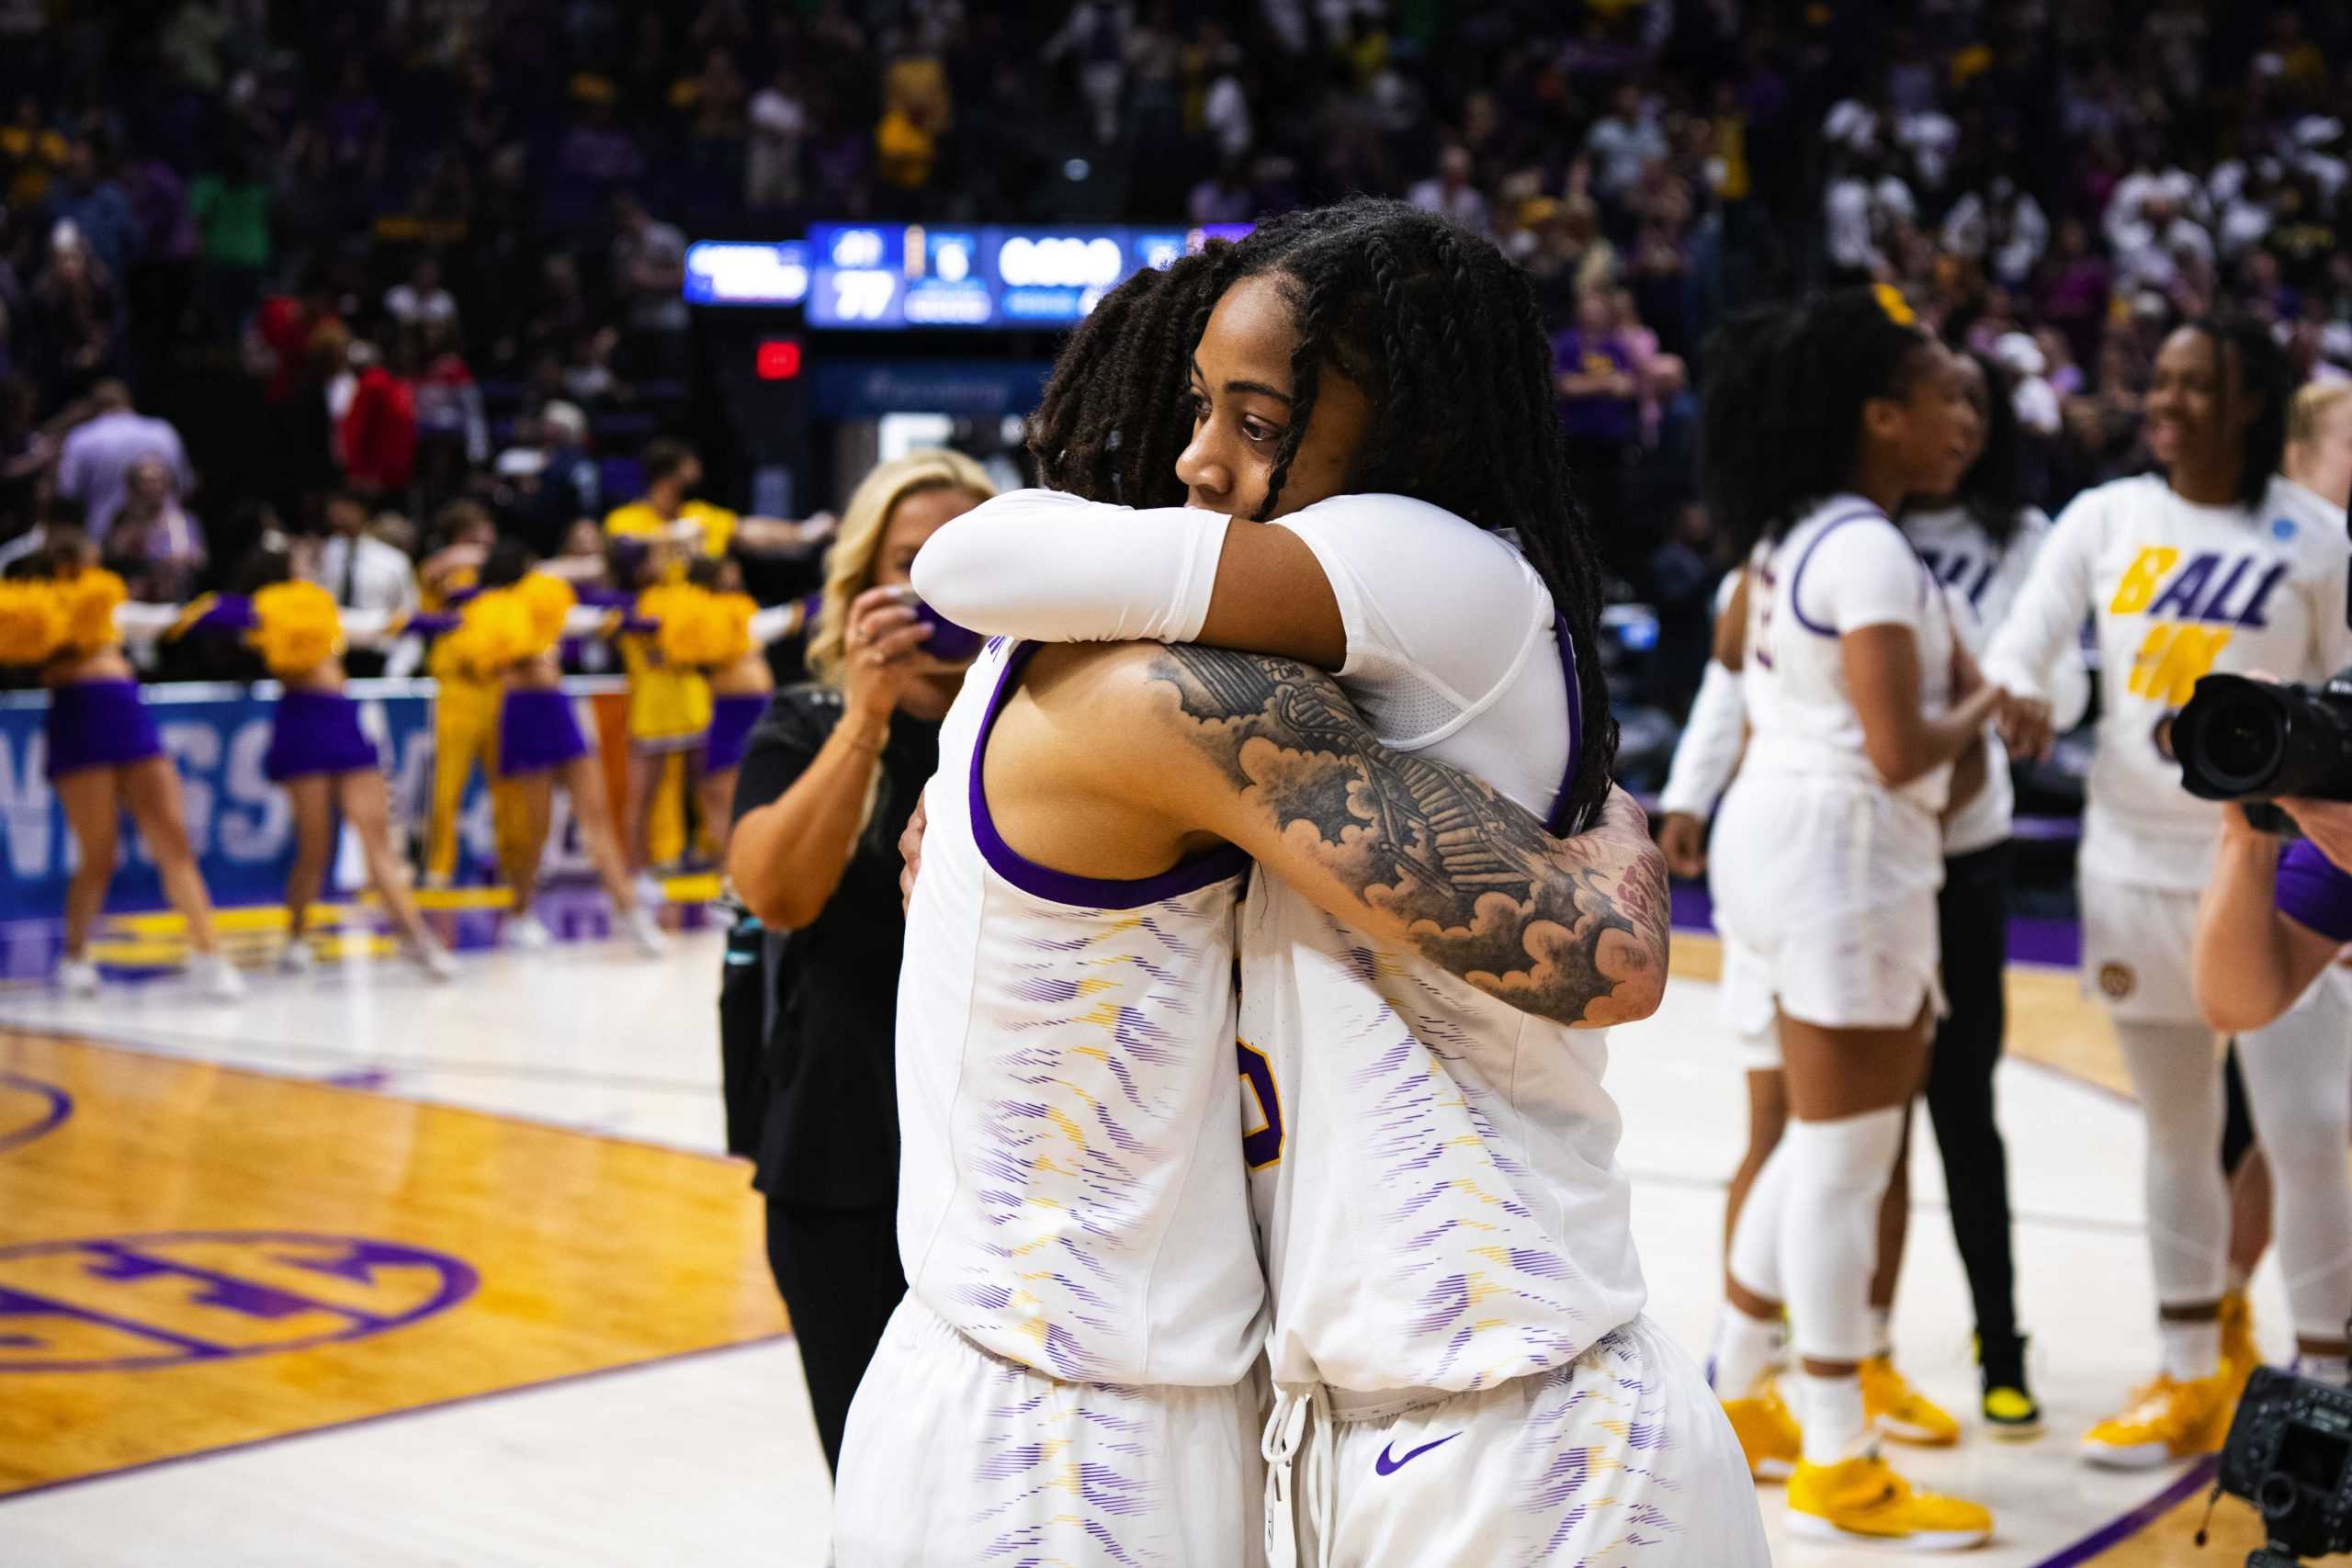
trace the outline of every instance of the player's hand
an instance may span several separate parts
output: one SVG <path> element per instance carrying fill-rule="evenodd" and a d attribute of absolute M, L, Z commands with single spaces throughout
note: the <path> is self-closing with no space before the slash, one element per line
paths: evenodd
<path fill-rule="evenodd" d="M 2276 802 L 2293 819 L 2305 837 L 2338 869 L 2352 873 L 2352 804 L 2303 797 L 2282 797 Z"/>
<path fill-rule="evenodd" d="M 1691 880 L 1706 874 L 1706 823 L 1690 813 L 1671 812 L 1665 815 L 1660 825 L 1657 841 L 1670 872 L 1677 877 Z"/>
<path fill-rule="evenodd" d="M 2009 693 L 1996 712 L 1996 728 L 2013 759 L 2040 761 L 2047 757 L 2054 741 L 2054 728 L 2052 705 L 2045 700 Z"/>
<path fill-rule="evenodd" d="M 918 801 L 899 840 L 903 863 L 899 882 L 902 897 L 902 916 L 910 906 L 911 896 L 920 872 L 923 838 L 927 828 L 927 788 Z"/>

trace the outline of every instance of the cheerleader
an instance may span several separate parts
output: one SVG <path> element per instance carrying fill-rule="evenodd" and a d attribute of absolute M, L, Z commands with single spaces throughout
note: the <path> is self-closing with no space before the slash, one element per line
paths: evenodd
<path fill-rule="evenodd" d="M 1941 1009 L 1936 897 L 1944 874 L 1940 824 L 1954 770 L 2001 701 L 1962 650 L 1944 592 L 1892 520 L 1907 495 L 1952 493 L 1971 457 L 1973 420 L 1958 361 L 1922 329 L 1894 288 L 1844 290 L 1736 325 L 1715 348 L 1704 414 L 1710 510 L 1751 553 L 1718 654 L 1741 675 L 1754 739 L 1723 804 L 1718 848 L 1726 1009 L 1743 1033 L 1777 1032 L 1791 1119 L 1750 1190 L 1732 1237 L 1726 1326 L 1716 1342 L 1716 1384 L 1733 1404 L 1771 1398 L 1766 1381 L 1786 1302 L 1797 1353 L 1800 1428 L 1787 1490 L 1793 1530 L 1815 1538 L 1871 1540 L 1919 1549 L 1969 1547 L 1990 1536 L 1991 1516 L 1975 1504 L 1917 1493 L 1879 1457 L 1867 1420 L 1861 1369 L 1881 1349 L 1869 1310 L 1882 1201 L 1898 1161 L 1908 1103 L 1925 1081 L 1931 1024 Z"/>
<path fill-rule="evenodd" d="M 2003 981 L 2007 847 L 2013 792 L 1998 738 L 1989 736 L 1981 787 L 1955 801 L 1944 818 L 1945 877 L 1938 906 L 1943 982 L 1951 1010 L 1939 1022 L 1926 1094 L 1945 1167 L 1953 1228 L 1974 1302 L 1985 1427 L 1996 1437 L 2028 1437 L 2040 1429 L 2040 1411 L 2026 1381 L 2022 1337 L 2017 1332 L 2005 1152 L 1993 1112 L 1993 1078 L 2005 1032 Z M 1897 521 L 1930 571 L 1944 586 L 1963 638 L 1975 652 L 2004 616 L 2051 525 L 2046 515 L 2017 500 L 2017 428 L 2001 372 L 1980 355 L 1962 355 L 1958 367 L 1973 414 L 1970 465 L 1954 496 L 1913 501 Z M 1679 875 L 1723 874 L 1705 857 L 1705 822 L 1737 763 L 1743 717 L 1737 681 L 1721 663 L 1711 662 L 1677 750 L 1664 796 L 1660 842 Z M 1892 1364 L 1885 1333 L 1907 1227 L 1907 1171 L 1901 1156 L 1879 1216 L 1880 1256 L 1870 1295 L 1877 1354 L 1862 1369 L 1866 1413 L 1878 1432 L 1897 1440 L 1939 1445 L 1957 1440 L 1959 1424 L 1910 1386 Z M 1787 1112 L 1777 1040 L 1769 1032 L 1745 1043 L 1750 1109 L 1749 1147 L 1730 1186 L 1725 1249 L 1747 1190 L 1781 1135 Z M 1755 1465 L 1780 1470 L 1794 1458 L 1793 1434 L 1766 1401 L 1736 1405 Z M 2070 724 L 2087 702 L 2087 679 L 2077 660 L 2060 663 Z M 1726 578 L 1721 600 L 1728 600 L 1737 577 Z"/>
<path fill-rule="evenodd" d="M 766 653 L 767 644 L 803 632 L 822 593 L 763 610 L 742 590 L 740 564 L 729 558 L 695 563 L 688 581 L 704 592 L 688 602 L 690 612 L 663 624 L 662 634 L 670 660 L 701 669 L 711 691 L 711 723 L 699 758 L 695 786 L 702 818 L 724 865 L 737 779 L 752 730 L 766 709 L 776 684 Z"/>
<path fill-rule="evenodd" d="M 187 972 L 210 998 L 231 1001 L 243 995 L 243 982 L 219 948 L 209 896 L 188 839 L 180 783 L 123 652 L 115 616 L 128 595 L 120 578 L 95 567 L 95 552 L 77 531 L 52 528 L 42 550 L 0 596 L 0 661 L 35 666 L 51 694 L 46 721 L 48 778 L 68 821 L 79 857 L 66 893 L 64 946 L 57 977 L 69 995 L 92 996 L 100 980 L 88 953 L 89 940 L 117 864 L 119 818 L 127 810 L 155 860 L 164 894 L 187 923 L 191 955 Z"/>
<path fill-rule="evenodd" d="M 2206 673 L 2267 671 L 2279 679 L 2318 681 L 2352 660 L 2346 620 L 2346 513 L 2304 487 L 2275 477 L 2285 444 L 2291 385 L 2283 353 L 2263 324 L 2222 315 L 2181 326 L 2162 344 L 2144 405 L 2146 445 L 2158 470 L 2088 490 L 2066 508 L 1985 659 L 1988 672 L 2021 695 L 2039 699 L 2088 614 L 2099 637 L 2101 704 L 2079 863 L 2084 984 L 2105 1004 L 2148 1123 L 2144 1179 L 2162 1366 L 2157 1376 L 2083 1439 L 2086 1458 L 2103 1466 L 2146 1467 L 2220 1448 L 2243 1384 L 2258 1359 L 2241 1294 L 2228 1291 L 2229 1190 L 2213 1156 L 2224 1131 L 2224 1094 L 2218 1041 L 2200 1018 L 2191 987 L 2194 913 L 2222 840 L 2222 807 L 2186 794 L 2169 748 L 2171 719 Z M 2237 1052 L 2254 1126 L 2272 1172 L 2278 1250 L 2306 1364 L 2340 1379 L 2352 1293 L 2352 1189 L 2346 1171 L 2352 1032 L 2344 976 L 2331 972 L 2278 1021 L 2237 1036 Z M 2017 708 L 2012 748 L 2033 753 L 2048 746 L 2046 705 L 2029 701 Z"/>
<path fill-rule="evenodd" d="M 560 784 L 568 795 L 585 848 L 623 927 L 649 956 L 665 952 L 668 943 L 652 911 L 640 901 L 612 829 L 602 775 L 567 695 L 560 689 L 557 649 L 569 627 L 601 619 L 593 610 L 582 616 L 571 587 L 559 578 L 532 570 L 521 547 L 509 540 L 498 546 L 481 570 L 482 591 L 466 604 L 450 637 L 450 658 L 478 679 L 498 679 L 504 685 L 495 746 L 499 784 L 513 792 L 518 820 L 514 835 L 501 834 L 503 869 L 514 898 L 508 940 L 525 949 L 545 948 L 553 938 L 531 908 L 552 816 L 553 792 Z"/>
<path fill-rule="evenodd" d="M 622 828 L 624 852 L 630 870 L 641 877 L 640 889 L 650 896 L 657 892 L 650 874 L 650 830 L 658 793 L 674 758 L 690 769 L 707 744 L 712 719 L 712 691 L 704 670 L 668 659 L 660 634 L 666 604 L 688 590 L 670 546 L 658 542 L 647 547 L 626 536 L 614 542 L 614 579 L 628 587 L 631 610 L 613 637 L 628 679 L 627 728 L 628 740 Z"/>
<path fill-rule="evenodd" d="M 271 741 L 263 761 L 264 776 L 286 791 L 292 807 L 297 847 L 286 890 L 289 929 L 282 965 L 297 973 L 312 967 L 316 955 L 308 933 L 310 912 L 330 867 L 337 813 L 355 829 L 371 886 L 419 967 L 437 981 L 454 977 L 454 960 L 424 923 L 392 844 L 388 794 L 378 749 L 361 728 L 357 705 L 345 689 L 346 626 L 378 637 L 395 632 L 401 616 L 339 610 L 329 592 L 313 582 L 296 581 L 290 551 L 282 540 L 265 542 L 245 563 L 239 592 L 198 600 L 181 616 L 178 631 L 240 635 L 284 687 L 274 709 Z"/>

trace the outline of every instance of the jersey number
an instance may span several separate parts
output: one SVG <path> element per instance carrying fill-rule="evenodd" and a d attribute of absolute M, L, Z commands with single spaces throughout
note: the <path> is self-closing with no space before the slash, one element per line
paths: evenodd
<path fill-rule="evenodd" d="M 1268 1168 L 1279 1161 L 1285 1137 L 1277 1087 L 1268 1056 L 1246 1042 L 1237 1041 L 1239 1076 L 1256 1102 L 1254 1122 L 1245 1120 L 1244 1135 L 1245 1162 L 1252 1171 Z"/>

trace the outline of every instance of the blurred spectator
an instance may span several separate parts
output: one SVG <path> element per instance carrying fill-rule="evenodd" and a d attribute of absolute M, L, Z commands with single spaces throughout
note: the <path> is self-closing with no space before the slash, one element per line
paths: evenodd
<path fill-rule="evenodd" d="M 1451 145 L 1441 153 L 1437 174 L 1414 185 L 1408 197 L 1416 208 L 1442 216 L 1464 227 L 1482 233 L 1487 227 L 1487 207 L 1485 197 L 1470 184 L 1475 162 L 1467 148 Z"/>
<path fill-rule="evenodd" d="M 1617 330 L 1614 305 L 1607 288 L 1595 284 L 1577 295 L 1576 324 L 1553 340 L 1555 383 L 1573 468 L 1596 535 L 1620 577 L 1634 580 L 1647 548 L 1624 527 L 1623 496 L 1627 449 L 1638 434 L 1640 388 L 1632 350 Z"/>
<path fill-rule="evenodd" d="M 57 492 L 83 505 L 85 529 L 94 542 L 103 544 L 117 513 L 123 508 L 132 469 L 145 459 L 159 462 L 175 481 L 177 494 L 193 492 L 194 475 L 179 433 L 167 422 L 137 413 L 128 388 L 119 380 L 106 380 L 94 387 L 89 400 L 95 414 L 67 434 L 59 451 Z"/>
<path fill-rule="evenodd" d="M 808 109 L 800 92 L 797 72 L 789 62 L 780 62 L 769 84 L 753 96 L 749 106 L 750 136 L 746 163 L 744 206 L 752 210 L 796 207 L 801 198 L 800 144 L 808 128 Z"/>
<path fill-rule="evenodd" d="M 122 503 L 105 538 L 104 554 L 107 565 L 124 578 L 134 598 L 152 603 L 179 604 L 193 597 L 195 581 L 208 560 L 205 538 L 199 524 L 181 505 L 176 478 L 169 463 L 151 457 L 137 461 L 129 471 Z"/>
<path fill-rule="evenodd" d="M 1594 186 L 1604 199 L 1618 199 L 1630 190 L 1650 161 L 1667 156 L 1668 146 L 1654 107 L 1645 99 L 1639 83 L 1629 81 L 1619 85 L 1612 95 L 1610 113 L 1594 124 L 1585 141 L 1586 154 L 1595 162 Z"/>
<path fill-rule="evenodd" d="M 328 535 L 316 555 L 315 578 L 345 608 L 389 612 L 413 612 L 421 605 L 418 584 L 409 555 L 370 533 L 368 501 L 352 491 L 338 491 L 330 496 L 324 508 Z M 382 657 L 355 649 L 346 661 L 353 675 L 382 673 Z"/>
<path fill-rule="evenodd" d="M 48 220 L 52 225 L 71 223 L 107 275 L 118 279 L 125 276 L 140 243 L 139 225 L 128 198 L 118 182 L 101 175 L 96 147 L 85 138 L 70 142 L 62 179 L 50 186 Z"/>
<path fill-rule="evenodd" d="M 88 391 L 98 379 L 122 368 L 118 327 L 123 303 L 117 279 L 96 257 L 71 220 L 64 220 L 51 230 L 48 261 L 33 280 L 25 317 L 36 352 L 30 357 L 49 406 L 54 407 Z"/>
<path fill-rule="evenodd" d="M 398 334 L 384 359 L 368 363 L 356 378 L 348 409 L 338 426 L 338 444 L 346 480 L 353 489 L 369 495 L 401 495 L 407 491 L 413 477 L 418 441 L 416 350 L 411 334 Z"/>
<path fill-rule="evenodd" d="M 683 234 L 673 226 L 652 219 L 634 195 L 625 192 L 615 197 L 613 206 L 618 231 L 613 243 L 611 256 L 614 288 L 627 302 L 627 318 L 631 335 L 631 351 L 639 366 L 650 366 L 661 373 L 675 373 L 684 367 L 684 337 L 691 320 L 681 292 L 685 245 Z"/>
<path fill-rule="evenodd" d="M 587 452 L 588 421 L 579 406 L 554 400 L 539 410 L 528 444 L 519 443 L 499 454 L 494 469 L 506 489 L 506 510 L 537 556 L 553 556 L 577 520 L 600 511 L 600 482 L 596 465 Z"/>
<path fill-rule="evenodd" d="M 441 283 L 439 261 L 428 253 L 416 259 L 406 279 L 387 291 L 383 302 L 385 311 L 400 327 L 454 327 L 458 321 L 458 307 L 455 298 Z"/>

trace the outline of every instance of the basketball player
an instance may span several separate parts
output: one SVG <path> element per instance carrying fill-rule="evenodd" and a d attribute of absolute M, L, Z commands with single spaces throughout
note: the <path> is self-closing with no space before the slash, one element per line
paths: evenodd
<path fill-rule="evenodd" d="M 1723 803 L 1717 848 L 1726 1012 L 1744 1034 L 1776 1026 L 1792 1120 L 1748 1193 L 1731 1241 L 1727 1323 L 1717 1342 L 1716 1383 L 1734 1401 L 1750 1395 L 1776 1350 L 1785 1301 L 1799 1359 L 1800 1447 L 1787 1487 L 1792 1529 L 1804 1536 L 1894 1542 L 1915 1550 L 1971 1547 L 1990 1536 L 1991 1515 L 1973 1503 L 1917 1493 L 1880 1458 L 1867 1423 L 1860 1371 L 1879 1348 L 1868 1308 L 1881 1203 L 1897 1162 L 1910 1099 L 1923 1087 L 1932 1023 L 1941 1006 L 1936 899 L 1943 872 L 1940 822 L 1956 762 L 1976 748 L 2002 694 L 1982 683 L 1959 642 L 1944 591 L 1891 519 L 1906 496 L 1951 494 L 1972 457 L 1976 422 L 1956 359 L 1923 330 L 1895 289 L 1844 289 L 1735 324 L 1717 342 L 1704 411 L 1710 511 L 1751 552 L 1717 651 L 1739 670 L 1754 741 Z"/>
<path fill-rule="evenodd" d="M 2263 669 L 2288 679 L 2317 679 L 2351 660 L 2344 512 L 2274 475 L 2281 457 L 2290 386 L 2282 353 L 2261 323 L 2225 315 L 2180 327 L 2163 343 L 2145 403 L 2147 446 L 2160 471 L 2094 488 L 2067 507 L 1985 660 L 1991 677 L 2029 696 L 2090 614 L 2101 648 L 2101 709 L 2080 861 L 2084 976 L 2105 1002 L 2147 1121 L 2146 1202 L 2163 1360 L 2159 1375 L 2083 1439 L 2086 1458 L 2107 1466 L 2149 1466 L 2218 1448 L 2256 1355 L 2238 1302 L 2224 1314 L 2229 1192 L 2211 1155 L 2222 1136 L 2223 1098 L 2215 1038 L 2199 1017 L 2190 985 L 2196 898 L 2213 869 L 2222 811 L 2185 793 L 2168 745 L 2171 718 L 2204 674 Z M 2294 1012 L 2237 1041 L 2255 1128 L 2270 1165 L 2278 1211 L 2277 1243 L 2304 1354 L 2342 1358 L 2345 1308 L 2352 1300 L 2352 1188 L 2346 1181 L 2346 1072 L 2352 1072 L 2352 1011 L 2334 982 L 2314 987 Z M 2011 742 L 2025 751 L 2047 746 L 2047 716 L 2028 705 Z"/>
<path fill-rule="evenodd" d="M 2007 846 L 2014 795 L 2005 753 L 1990 736 L 1982 787 L 1947 809 L 1943 826 L 1946 873 L 1938 905 L 1942 977 L 1950 1010 L 1938 1025 L 1926 1094 L 1944 1162 L 1954 1234 L 1971 1283 L 1983 1380 L 1982 1416 L 1994 1437 L 2030 1437 L 2040 1429 L 2040 1409 L 2026 1382 L 2023 1337 L 2017 1332 L 2006 1156 L 1993 1110 L 1993 1077 L 2005 1032 L 2003 982 Z M 1963 355 L 1957 366 L 1973 414 L 1969 466 L 1952 497 L 1912 501 L 1896 521 L 1946 592 L 1963 639 L 1977 653 L 2004 616 L 2052 525 L 2044 513 L 2017 500 L 2018 431 L 2000 370 L 1981 355 Z M 1744 714 L 1736 677 L 1712 660 L 1664 789 L 1660 844 L 1678 875 L 1706 874 L 1705 824 L 1737 763 Z M 1907 1162 L 1901 1155 L 1879 1221 L 1879 1257 L 1870 1296 L 1877 1352 L 1862 1369 L 1866 1415 L 1882 1436 L 1937 1446 L 1958 1440 L 1959 1425 L 1901 1377 L 1887 1348 L 1887 1323 L 1908 1224 Z M 1730 1188 L 1725 1248 L 1746 1193 L 1785 1128 L 1786 1099 L 1776 1038 L 1769 1032 L 1743 1043 L 1748 1068 L 1751 1143 Z M 1784 1474 L 1795 1457 L 1792 1430 L 1768 1400 L 1734 1409 L 1753 1464 Z M 2078 660 L 2063 660 L 2052 674 L 2064 682 L 2060 705 L 2070 727 L 2087 703 L 2088 680 Z M 1719 612 L 1738 581 L 1735 573 L 1719 594 Z"/>
<path fill-rule="evenodd" d="M 1548 355 L 1524 281 L 1488 243 L 1397 203 L 1357 202 L 1272 220 L 1245 241 L 1122 289 L 1071 342 L 1032 433 L 1046 479 L 1080 491 L 1191 503 L 1135 511 L 1035 491 L 985 504 L 938 534 L 917 565 L 918 587 L 957 621 L 1056 640 L 1156 635 L 1294 652 L 1331 670 L 1392 745 L 1470 767 L 1563 830 L 1606 782 L 1614 741 L 1593 648 L 1599 570 L 1576 510 L 1550 403 Z M 1383 935 L 1350 929 L 1261 871 L 1251 886 L 1241 937 L 1245 1145 L 1274 1299 L 1268 1540 L 1274 1561 L 1763 1562 L 1764 1546 L 1733 1440 L 1690 1361 L 1644 1318 L 1600 1038 L 1523 1019 Z M 1351 433 L 1337 497 L 1310 463 L 1331 427 Z M 1192 383 L 1191 416 L 1167 417 L 1159 390 L 1182 377 Z"/>

